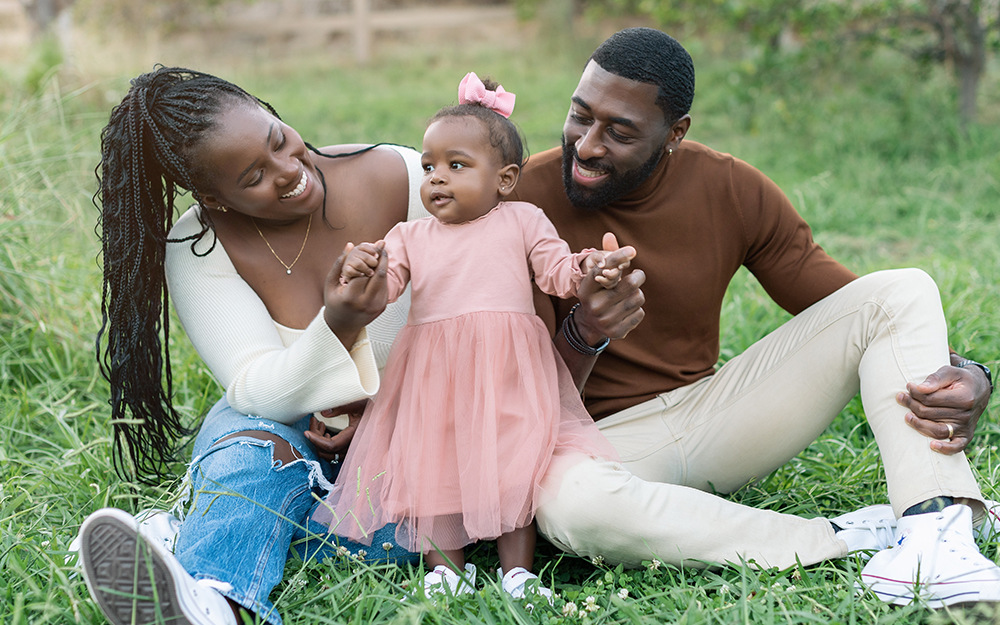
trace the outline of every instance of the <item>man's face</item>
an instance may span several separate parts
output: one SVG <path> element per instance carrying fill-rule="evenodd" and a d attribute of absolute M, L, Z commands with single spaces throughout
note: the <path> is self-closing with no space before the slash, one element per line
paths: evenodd
<path fill-rule="evenodd" d="M 655 168 L 664 152 L 672 132 L 656 102 L 658 91 L 654 85 L 624 78 L 606 71 L 592 61 L 587 66 L 573 95 L 563 134 L 563 177 L 567 194 L 573 206 L 596 210 L 630 193 L 645 181 Z"/>

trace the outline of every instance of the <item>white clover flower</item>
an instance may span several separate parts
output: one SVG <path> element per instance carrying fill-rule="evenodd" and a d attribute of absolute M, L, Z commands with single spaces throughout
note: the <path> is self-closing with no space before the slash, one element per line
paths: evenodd
<path fill-rule="evenodd" d="M 366 551 L 362 549 L 359 549 L 357 553 L 356 553 L 354 557 L 358 560 L 364 560 L 367 555 Z"/>
<path fill-rule="evenodd" d="M 729 593 L 730 592 L 730 588 L 727 584 L 723 584 L 719 591 L 719 594 L 724 595 Z"/>
<path fill-rule="evenodd" d="M 569 602 L 564 605 L 562 612 L 564 616 L 571 616 L 575 615 L 577 611 L 577 605 L 573 602 Z"/>
<path fill-rule="evenodd" d="M 604 562 L 604 558 L 602 555 L 598 555 L 592 557 L 591 561 L 593 566 L 601 566 Z"/>
<path fill-rule="evenodd" d="M 618 592 L 617 594 L 620 599 L 624 600 L 628 597 L 629 593 L 629 591 L 625 588 L 621 588 Z"/>
<path fill-rule="evenodd" d="M 592 612 L 596 611 L 600 609 L 596 602 L 596 598 L 593 596 L 587 596 L 585 602 L 584 609 L 588 612 Z"/>
<path fill-rule="evenodd" d="M 342 545 L 338 547 L 336 551 L 338 556 L 344 557 L 348 557 L 350 555 L 350 551 L 344 546 Z"/>
<path fill-rule="evenodd" d="M 382 548 L 387 552 L 392 550 L 394 545 L 390 542 L 385 542 L 382 544 Z"/>
<path fill-rule="evenodd" d="M 647 567 L 651 570 L 659 570 L 659 569 L 662 564 L 662 562 L 656 559 L 653 559 Z"/>

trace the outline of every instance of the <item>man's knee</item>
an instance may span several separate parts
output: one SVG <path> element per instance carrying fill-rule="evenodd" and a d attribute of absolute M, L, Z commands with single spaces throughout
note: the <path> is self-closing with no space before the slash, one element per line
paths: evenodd
<path fill-rule="evenodd" d="M 932 277 L 923 270 L 916 268 L 905 268 L 875 272 L 859 278 L 859 285 L 863 284 L 868 285 L 873 297 L 884 300 L 899 311 L 914 306 L 936 305 L 940 309 L 940 296 L 938 287 Z"/>

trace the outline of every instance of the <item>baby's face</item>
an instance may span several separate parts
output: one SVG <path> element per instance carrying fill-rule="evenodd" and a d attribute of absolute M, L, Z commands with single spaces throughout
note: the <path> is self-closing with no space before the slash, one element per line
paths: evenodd
<path fill-rule="evenodd" d="M 447 223 L 461 223 L 473 220 L 489 212 L 502 198 L 499 189 L 501 181 L 501 164 L 496 150 L 490 145 L 487 127 L 474 117 L 444 117 L 432 123 L 425 131 L 421 161 L 424 173 L 421 185 L 421 199 L 427 210 L 441 221 Z"/>

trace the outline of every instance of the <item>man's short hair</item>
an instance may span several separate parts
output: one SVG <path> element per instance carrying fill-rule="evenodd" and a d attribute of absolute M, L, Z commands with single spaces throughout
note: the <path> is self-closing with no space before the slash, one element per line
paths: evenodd
<path fill-rule="evenodd" d="M 655 85 L 658 89 L 656 104 L 663 110 L 667 122 L 671 124 L 689 112 L 694 96 L 695 73 L 692 59 L 683 46 L 672 37 L 656 29 L 638 27 L 621 30 L 610 37 L 597 48 L 590 59 L 606 71 L 625 78 Z"/>

